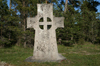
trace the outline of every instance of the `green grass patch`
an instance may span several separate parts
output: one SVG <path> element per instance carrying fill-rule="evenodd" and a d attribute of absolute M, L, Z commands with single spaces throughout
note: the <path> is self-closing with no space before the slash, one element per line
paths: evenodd
<path fill-rule="evenodd" d="M 15 66 L 100 66 L 100 45 L 86 44 L 84 45 L 74 45 L 73 47 L 69 47 L 61 45 L 58 45 L 58 49 L 59 53 L 61 53 L 65 58 L 66 56 L 67 60 L 63 61 L 56 63 L 58 62 L 45 62 L 41 63 L 35 62 L 25 62 L 24 60 L 30 56 L 32 56 L 33 52 L 33 49 L 29 48 L 24 48 L 16 46 L 14 46 L 10 48 L 1 48 L 0 51 L 0 61 L 2 61 Z"/>

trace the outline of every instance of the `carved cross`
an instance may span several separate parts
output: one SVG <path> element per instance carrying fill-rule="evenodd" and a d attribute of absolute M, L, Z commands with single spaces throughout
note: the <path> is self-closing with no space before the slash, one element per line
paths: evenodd
<path fill-rule="evenodd" d="M 34 28 L 35 30 L 35 39 L 34 48 L 34 52 L 32 58 L 34 60 L 50 61 L 54 61 L 61 60 L 65 59 L 65 58 L 58 54 L 57 44 L 56 39 L 56 35 L 55 30 L 59 27 L 64 27 L 64 17 L 54 17 L 53 14 L 53 4 L 37 4 L 38 9 L 38 13 L 36 17 L 33 18 L 32 16 L 32 18 L 30 17 L 27 18 L 27 28 Z M 41 27 L 42 25 L 42 29 Z"/>

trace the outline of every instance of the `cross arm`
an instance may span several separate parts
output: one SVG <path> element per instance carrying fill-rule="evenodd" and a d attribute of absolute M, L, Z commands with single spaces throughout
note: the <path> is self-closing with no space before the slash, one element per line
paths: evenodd
<path fill-rule="evenodd" d="M 35 30 L 36 22 L 36 18 L 32 18 L 28 17 L 27 20 L 27 28 L 34 28 Z"/>
<path fill-rule="evenodd" d="M 64 28 L 64 17 L 54 17 L 54 21 L 57 29 L 58 28 L 60 27 Z"/>
<path fill-rule="evenodd" d="M 46 23 L 44 22 L 39 22 L 39 25 L 44 25 Z M 47 22 L 47 25 L 52 25 L 52 23 L 51 22 Z"/>

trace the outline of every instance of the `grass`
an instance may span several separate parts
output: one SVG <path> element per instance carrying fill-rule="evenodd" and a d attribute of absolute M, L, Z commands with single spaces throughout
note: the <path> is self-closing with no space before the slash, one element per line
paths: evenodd
<path fill-rule="evenodd" d="M 45 62 L 41 63 L 35 62 L 31 63 L 33 62 L 25 62 L 24 60 L 30 56 L 32 56 L 33 50 L 34 49 L 27 48 L 17 47 L 19 46 L 14 46 L 10 48 L 1 48 L 0 51 L 0 60 L 1 62 L 5 62 L 14 66 L 100 66 L 100 45 L 95 45 L 88 43 L 87 43 L 83 45 L 75 45 L 72 47 L 67 47 L 62 45 L 58 45 L 58 49 L 59 53 L 61 53 L 65 58 L 66 56 L 67 60 L 59 62 L 60 63 L 54 62 Z"/>

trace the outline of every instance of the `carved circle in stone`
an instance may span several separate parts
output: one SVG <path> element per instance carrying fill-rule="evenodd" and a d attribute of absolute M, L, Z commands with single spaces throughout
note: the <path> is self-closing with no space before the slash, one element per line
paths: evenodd
<path fill-rule="evenodd" d="M 53 26 L 48 24 L 48 23 L 52 22 L 52 21 L 48 16 L 47 18 L 47 22 L 44 23 L 47 23 L 47 31 L 48 30 Z M 42 16 L 39 20 L 40 23 L 43 23 L 44 22 L 44 18 Z M 44 27 L 44 24 L 40 25 L 39 24 L 40 29 L 42 29 L 43 31 Z"/>

